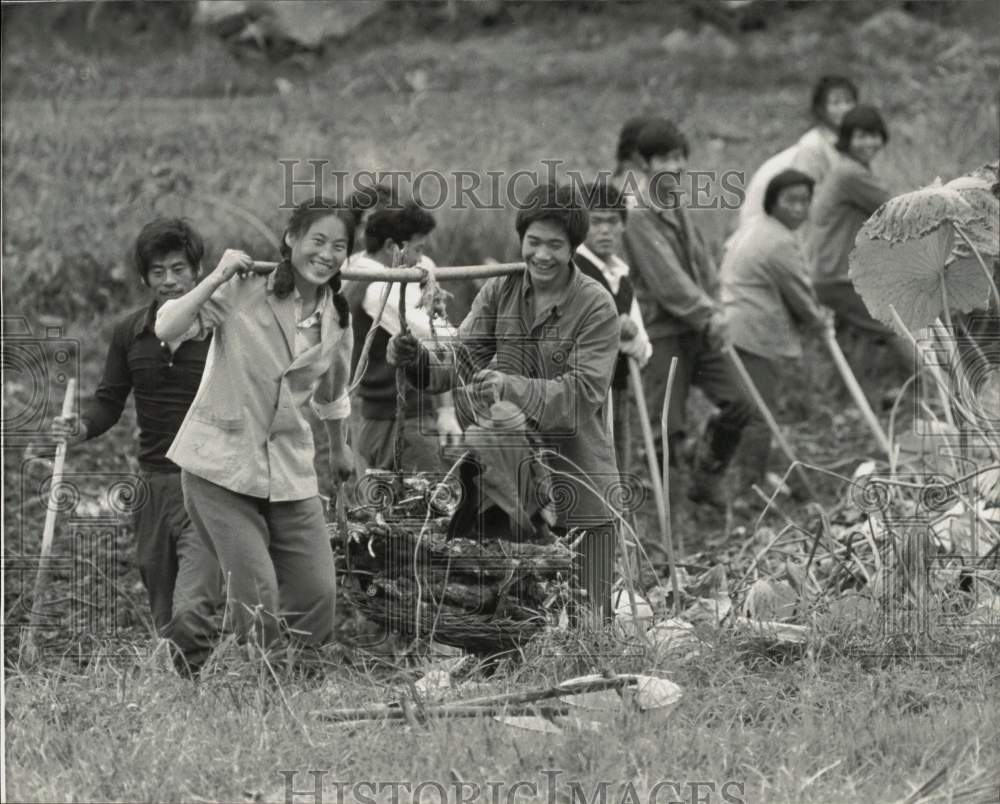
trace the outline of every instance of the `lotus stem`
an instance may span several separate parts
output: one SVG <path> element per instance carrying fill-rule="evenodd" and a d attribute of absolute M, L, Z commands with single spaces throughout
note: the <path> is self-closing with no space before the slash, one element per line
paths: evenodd
<path fill-rule="evenodd" d="M 663 535 L 664 544 L 667 549 L 670 566 L 671 581 L 673 590 L 675 615 L 679 615 L 680 595 L 680 589 L 674 552 L 669 491 L 669 453 L 668 422 L 669 405 L 678 361 L 676 356 L 672 356 L 669 369 L 665 394 L 661 414 L 661 433 L 663 448 L 662 479 L 662 493 L 664 504 L 665 517 L 662 524 L 666 526 Z M 679 550 L 683 551 L 682 544 L 678 544 Z"/>

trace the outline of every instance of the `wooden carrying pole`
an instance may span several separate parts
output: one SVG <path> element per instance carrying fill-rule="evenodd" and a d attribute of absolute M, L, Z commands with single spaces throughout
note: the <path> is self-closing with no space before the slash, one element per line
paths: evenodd
<path fill-rule="evenodd" d="M 892 462 L 892 449 L 889 439 L 868 402 L 836 339 L 835 332 L 827 327 L 823 334 L 823 340 L 833 359 L 835 364 L 853 399 L 861 411 L 866 422 L 882 448 L 885 452 L 888 460 Z"/>
<path fill-rule="evenodd" d="M 796 458 L 787 440 L 782 433 L 778 424 L 752 380 L 745 366 L 732 345 L 728 344 L 722 349 L 742 380 L 748 392 L 778 443 L 786 458 L 793 464 L 804 487 L 812 498 L 816 500 L 816 494 L 803 468 Z"/>
<path fill-rule="evenodd" d="M 34 635 L 42 620 L 42 599 L 47 588 L 50 576 L 49 558 L 53 544 L 58 508 L 59 486 L 61 485 L 68 443 L 64 440 L 57 445 L 50 485 L 43 530 L 39 565 L 35 580 L 29 624 L 22 645 L 21 655 L 26 659 L 33 660 L 35 651 Z M 70 378 L 67 384 L 61 411 L 62 418 L 69 417 L 73 412 L 76 389 L 76 378 Z"/>
<path fill-rule="evenodd" d="M 469 279 L 482 279 L 498 276 L 503 276 L 521 273 L 527 268 L 524 262 L 444 267 L 439 267 L 434 270 L 434 276 L 437 282 L 444 282 Z M 340 273 L 341 279 L 350 280 L 396 282 L 420 282 L 427 273 L 424 269 L 401 267 L 368 268 L 346 267 Z M 253 266 L 254 273 L 270 273 L 276 269 L 278 263 L 254 261 Z"/>

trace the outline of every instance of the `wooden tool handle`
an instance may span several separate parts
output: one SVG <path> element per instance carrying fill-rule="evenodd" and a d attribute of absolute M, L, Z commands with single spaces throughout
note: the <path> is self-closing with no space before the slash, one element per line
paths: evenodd
<path fill-rule="evenodd" d="M 29 624 L 24 633 L 21 648 L 21 655 L 27 661 L 33 661 L 36 657 L 35 653 L 34 634 L 42 619 L 41 602 L 50 578 L 49 557 L 53 542 L 58 511 L 59 487 L 62 481 L 67 445 L 65 441 L 61 441 L 57 446 L 49 492 L 42 538 L 39 563 L 33 591 Z M 76 392 L 76 378 L 71 378 L 67 384 L 61 411 L 62 418 L 68 417 L 73 414 Z"/>

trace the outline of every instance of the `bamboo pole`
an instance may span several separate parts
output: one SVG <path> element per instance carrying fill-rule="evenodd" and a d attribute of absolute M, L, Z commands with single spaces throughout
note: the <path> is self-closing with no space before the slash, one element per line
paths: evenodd
<path fill-rule="evenodd" d="M 441 267 L 434 269 L 434 276 L 437 282 L 443 282 L 467 279 L 483 279 L 498 276 L 503 276 L 521 273 L 527 268 L 524 262 L 511 263 Z M 350 280 L 396 282 L 420 282 L 427 272 L 423 269 L 414 267 L 372 268 L 346 267 L 340 273 L 341 279 Z M 255 261 L 252 269 L 254 273 L 264 274 L 276 270 L 277 262 Z"/>
<path fill-rule="evenodd" d="M 828 328 L 823 331 L 823 341 L 831 355 L 837 368 L 855 403 L 861 411 L 866 422 L 890 461 L 892 461 L 892 448 L 889 439 L 868 402 L 836 339 L 833 329 Z"/>
<path fill-rule="evenodd" d="M 395 370 L 396 398 L 396 417 L 393 442 L 393 469 L 397 476 L 397 480 L 401 483 L 402 457 L 404 449 L 407 388 L 406 368 L 398 365 Z M 409 332 L 406 317 L 405 295 L 407 282 L 403 281 L 398 283 L 399 295 L 398 313 L 400 321 L 400 334 L 406 336 Z"/>
<path fill-rule="evenodd" d="M 632 562 L 628 550 L 622 523 L 616 521 L 614 525 L 622 568 L 622 573 L 629 602 L 630 610 L 637 633 L 640 631 L 635 589 L 635 581 Z M 605 411 L 605 426 L 613 452 L 615 447 L 613 389 L 608 389 Z M 627 472 L 619 465 L 619 472 L 620 482 L 626 482 Z M 616 614 L 617 605 L 615 610 L 609 613 L 612 619 Z M 641 633 L 641 639 L 646 642 L 645 634 Z M 622 510 L 622 520 L 626 511 Z"/>
<path fill-rule="evenodd" d="M 664 501 L 666 530 L 662 536 L 667 550 L 674 601 L 674 610 L 676 616 L 680 614 L 680 586 L 677 571 L 677 559 L 674 549 L 670 501 L 669 461 L 670 455 L 668 423 L 669 402 L 671 398 L 678 358 L 673 356 L 670 363 L 664 399 L 661 411 L 661 434 L 663 446 L 662 481 L 662 497 Z M 683 552 L 683 539 L 679 538 L 678 549 Z"/>
<path fill-rule="evenodd" d="M 793 464 L 805 488 L 811 497 L 816 499 L 817 495 L 801 465 L 796 458 L 788 442 L 775 419 L 734 348 L 730 343 L 723 347 L 723 351 L 743 381 L 746 388 L 779 445 L 786 458 Z"/>
<path fill-rule="evenodd" d="M 496 705 L 490 706 L 466 706 L 426 707 L 421 715 L 413 718 L 419 726 L 419 720 L 433 717 L 448 718 L 466 718 L 502 716 L 506 717 L 535 716 L 544 717 L 565 716 L 571 713 L 571 707 L 565 703 L 561 705 L 516 705 L 509 707 Z M 334 710 L 320 714 L 320 720 L 345 723 L 372 720 L 412 721 L 404 707 L 411 702 L 407 699 L 398 709 L 380 710 L 370 710 L 362 708 L 350 710 Z"/>
<path fill-rule="evenodd" d="M 42 598 L 48 586 L 50 575 L 49 560 L 53 542 L 58 511 L 58 495 L 64 469 L 67 446 L 66 440 L 62 440 L 57 446 L 54 461 L 42 538 L 39 565 L 35 580 L 29 624 L 25 632 L 21 647 L 21 656 L 30 662 L 36 658 L 36 649 L 34 635 L 42 619 L 41 608 Z M 76 390 L 76 378 L 70 378 L 67 384 L 61 411 L 62 418 L 69 417 L 73 412 Z"/>
<path fill-rule="evenodd" d="M 670 540 L 670 529 L 667 506 L 664 498 L 665 490 L 661 482 L 661 474 L 656 462 L 655 444 L 644 395 L 639 367 L 635 360 L 629 356 L 628 360 L 630 389 L 637 404 L 647 460 L 663 545 L 671 566 L 671 576 L 674 588 L 674 613 L 679 616 L 680 610 L 679 585 L 676 575 L 676 563 L 672 544 Z"/>

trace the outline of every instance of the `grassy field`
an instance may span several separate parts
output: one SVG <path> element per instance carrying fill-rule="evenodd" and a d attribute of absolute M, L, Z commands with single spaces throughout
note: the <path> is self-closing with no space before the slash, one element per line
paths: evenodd
<path fill-rule="evenodd" d="M 158 210 L 192 216 L 209 238 L 211 258 L 234 244 L 268 259 L 268 242 L 247 216 L 280 233 L 284 161 L 325 159 L 336 170 L 543 171 L 548 158 L 585 173 L 610 167 L 620 121 L 640 111 L 662 112 L 679 119 L 693 142 L 692 168 L 750 171 L 809 127 L 805 106 L 812 81 L 825 71 L 847 72 L 888 118 L 892 142 L 877 167 L 898 191 L 956 175 L 997 157 L 997 44 L 983 22 L 996 3 L 936 4 L 951 27 L 903 16 L 865 22 L 878 5 L 836 3 L 782 12 L 765 31 L 734 34 L 730 52 L 704 45 L 664 48 L 663 38 L 688 18 L 681 8 L 642 4 L 528 10 L 515 6 L 515 22 L 490 31 L 419 26 L 409 5 L 386 12 L 370 42 L 359 36 L 325 53 L 308 70 L 232 54 L 212 38 L 106 31 L 95 37 L 5 18 L 2 90 L 4 316 L 22 316 L 36 337 L 52 325 L 77 344 L 82 389 L 92 388 L 100 375 L 108 327 L 120 308 L 142 298 L 125 253 L 138 228 Z M 116 644 L 74 639 L 65 657 L 31 668 L 17 662 L 15 628 L 5 631 L 6 801 L 286 801 L 286 777 L 294 790 L 313 790 L 311 771 L 323 772 L 323 800 L 334 801 L 338 782 L 440 782 L 454 800 L 457 783 L 500 783 L 527 782 L 548 801 L 590 800 L 605 779 L 609 801 L 629 800 L 627 782 L 643 802 L 660 781 L 678 782 L 655 800 L 698 801 L 696 782 L 715 784 L 708 800 L 733 801 L 901 801 L 932 779 L 931 800 L 1000 800 L 1000 707 L 997 642 L 984 640 L 960 659 L 864 657 L 880 643 L 877 623 L 823 618 L 807 651 L 779 652 L 725 630 L 698 628 L 704 643 L 696 655 L 620 656 L 585 645 L 540 644 L 528 661 L 476 679 L 491 689 L 543 683 L 594 670 L 642 671 L 668 676 L 685 690 L 676 711 L 663 723 L 630 716 L 556 737 L 515 730 L 489 720 L 432 722 L 425 730 L 390 724 L 335 726 L 321 719 L 327 708 L 396 698 L 423 667 L 419 659 L 374 661 L 347 650 L 332 652 L 324 679 L 302 680 L 253 658 L 226 653 L 197 685 L 177 678 L 150 635 L 128 532 L 113 528 L 94 537 L 80 577 L 59 571 L 59 631 L 79 631 L 92 615 L 72 601 L 82 585 L 98 586 L 117 608 L 96 618 L 103 630 L 118 629 Z M 803 460 L 847 474 L 876 450 L 818 348 L 810 347 L 805 382 L 790 391 L 781 412 Z M 515 256 L 512 210 L 475 211 L 442 209 L 432 254 L 443 265 Z M 75 516 L 106 521 L 108 477 L 134 472 L 132 410 L 110 434 L 71 453 L 82 495 Z M 5 561 L 36 552 L 44 512 L 30 492 L 33 468 L 15 443 L 4 450 Z M 721 542 L 696 560 L 723 562 L 736 578 L 767 539 L 766 529 L 684 509 L 678 526 L 691 548 Z M 32 383 L 5 365 L 4 415 L 32 404 Z M 24 621 L 22 587 L 7 565 L 5 608 L 9 625 Z M 733 222 L 731 211 L 707 210 L 697 219 L 717 245 Z M 820 484 L 829 511 L 842 499 L 845 488 L 829 477 Z M 53 372 L 46 416 L 56 413 L 62 387 Z M 639 523 L 652 548 L 654 519 L 648 503 Z M 70 526 L 56 533 L 57 555 L 69 556 Z M 550 798 L 546 769 L 562 771 Z M 433 784 L 417 792 L 432 801 L 440 797 Z M 806 509 L 787 507 L 790 518 L 806 521 Z M 108 650 L 118 658 L 77 661 Z M 455 300 L 456 315 L 468 301 L 468 289 Z"/>

